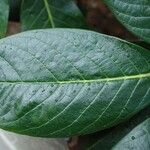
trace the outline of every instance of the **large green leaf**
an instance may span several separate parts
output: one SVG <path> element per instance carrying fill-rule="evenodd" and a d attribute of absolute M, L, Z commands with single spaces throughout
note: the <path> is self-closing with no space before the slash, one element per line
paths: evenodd
<path fill-rule="evenodd" d="M 104 0 L 105 2 L 109 7 L 118 19 L 119 20 L 132 32 L 136 35 L 140 37 L 149 43 L 150 43 L 150 0 Z"/>
<path fill-rule="evenodd" d="M 8 20 L 9 9 L 8 0 L 0 0 L 0 38 L 4 37 L 6 33 Z"/>
<path fill-rule="evenodd" d="M 68 28 L 86 28 L 85 21 L 83 16 L 81 12 L 77 6 L 75 2 L 75 0 L 23 0 L 22 7 L 21 18 L 22 26 L 22 30 L 29 30 L 33 29 L 50 28 L 61 27 Z"/>
<path fill-rule="evenodd" d="M 0 116 L 0 127 L 7 130 L 29 135 L 45 137 L 68 136 L 88 133 L 107 128 L 117 124 L 129 118 L 142 109 L 150 103 L 150 51 L 143 48 L 112 37 L 89 31 L 68 29 L 51 29 L 47 30 L 37 30 L 23 33 L 10 37 L 4 39 L 0 41 L 0 56 L 1 54 L 0 65 L 1 70 L 0 79 L 0 101 L 1 105 Z"/>

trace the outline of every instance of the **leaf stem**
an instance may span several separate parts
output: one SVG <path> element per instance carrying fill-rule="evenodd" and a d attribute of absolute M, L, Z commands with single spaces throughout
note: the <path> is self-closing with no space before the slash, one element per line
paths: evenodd
<path fill-rule="evenodd" d="M 52 15 L 49 4 L 48 4 L 47 0 L 44 0 L 44 2 L 48 15 L 50 22 L 52 26 L 52 28 L 55 28 L 55 26 Z"/>

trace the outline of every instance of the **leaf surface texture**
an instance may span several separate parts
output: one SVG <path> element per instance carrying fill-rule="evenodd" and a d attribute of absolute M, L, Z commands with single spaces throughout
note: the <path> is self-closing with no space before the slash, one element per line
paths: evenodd
<path fill-rule="evenodd" d="M 89 31 L 74 29 L 49 29 L 45 30 L 37 30 L 23 33 L 0 40 L 0 102 L 1 106 L 0 113 L 0 127 L 7 130 L 34 136 L 46 137 L 69 136 L 89 133 L 107 128 L 115 125 L 131 117 L 145 107 L 150 103 L 150 52 L 143 48 L 119 39 Z"/>

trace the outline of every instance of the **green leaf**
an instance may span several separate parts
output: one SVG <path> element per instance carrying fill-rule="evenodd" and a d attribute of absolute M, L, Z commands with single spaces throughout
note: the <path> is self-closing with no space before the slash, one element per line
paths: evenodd
<path fill-rule="evenodd" d="M 88 135 L 80 136 L 79 141 L 77 146 L 79 150 L 100 150 L 98 149 L 107 150 L 112 150 L 114 146 L 115 147 L 118 147 L 120 145 L 120 141 L 126 136 L 137 126 L 150 117 L 150 106 L 149 106 L 144 109 L 145 110 L 139 111 L 141 112 L 137 114 L 128 121 L 120 124 L 116 126 L 109 129 L 108 129 L 98 132 Z M 126 148 L 126 150 L 128 150 L 128 149 L 127 147 L 123 146 L 123 147 L 118 150 L 123 150 L 121 149 Z M 133 146 L 134 149 L 135 147 L 131 143 L 127 143 L 130 145 L 128 147 L 129 147 Z M 138 145 L 140 149 L 141 144 L 142 145 L 140 142 L 140 146 Z M 132 139 L 134 138 L 132 137 L 131 137 Z M 135 142 L 134 139 L 133 142 Z M 141 142 L 143 142 L 142 139 Z M 148 142 L 148 141 L 149 140 L 145 141 Z M 149 143 L 144 143 L 147 144 Z M 132 150 L 134 150 L 133 148 Z"/>
<path fill-rule="evenodd" d="M 150 43 L 150 0 L 114 0 L 104 0 L 106 4 L 107 4 L 114 14 L 118 19 L 125 27 L 136 35 L 143 39 L 149 43 Z"/>
<path fill-rule="evenodd" d="M 115 150 L 121 150 L 119 149 L 126 150 L 141 150 L 141 149 L 145 150 L 149 150 L 150 148 L 149 141 L 150 143 L 150 118 L 148 119 L 139 125 L 135 128 L 125 137 L 112 149 Z"/>
<path fill-rule="evenodd" d="M 0 41 L 0 56 L 1 54 L 0 65 L 1 70 L 0 79 L 0 101 L 1 105 L 0 116 L 0 127 L 6 130 L 28 135 L 46 137 L 69 136 L 89 133 L 104 129 L 115 125 L 131 117 L 150 103 L 150 51 L 143 48 L 119 39 L 89 31 L 70 29 L 49 29 L 26 32 L 10 37 L 4 39 Z"/>
<path fill-rule="evenodd" d="M 22 30 L 29 30 L 33 29 L 50 28 L 61 27 L 68 28 L 87 28 L 86 24 L 85 26 L 85 21 L 83 16 L 76 3 L 75 4 L 75 0 L 23 0 L 21 16 L 22 28 Z"/>
<path fill-rule="evenodd" d="M 8 19 L 9 9 L 8 0 L 1 0 L 0 3 L 0 38 L 4 37 L 6 33 L 7 29 Z"/>

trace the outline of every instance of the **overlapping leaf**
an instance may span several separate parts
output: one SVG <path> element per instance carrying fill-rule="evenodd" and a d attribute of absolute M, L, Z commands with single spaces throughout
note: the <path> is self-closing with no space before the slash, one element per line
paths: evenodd
<path fill-rule="evenodd" d="M 149 141 L 150 143 L 150 118 L 148 119 L 139 125 L 134 129 L 125 137 L 112 149 L 115 150 L 121 150 L 119 149 L 126 150 L 141 150 L 141 149 L 145 150 L 149 150 L 150 148 Z"/>
<path fill-rule="evenodd" d="M 114 0 L 104 0 L 105 2 L 109 7 L 118 19 L 119 20 L 132 32 L 136 35 L 143 39 L 149 43 L 150 43 L 150 0 Z"/>
<path fill-rule="evenodd" d="M 41 30 L 26 32 L 10 37 L 4 39 L 0 41 L 0 102 L 1 106 L 0 113 L 0 127 L 7 130 L 28 135 L 46 137 L 69 136 L 89 133 L 107 128 L 117 124 L 120 122 L 129 118 L 146 106 L 150 104 L 150 51 L 143 48 L 112 37 L 89 31 L 64 29 L 55 29 L 51 30 Z"/>
<path fill-rule="evenodd" d="M 33 29 L 50 28 L 59 27 L 70 28 L 86 28 L 85 21 L 83 16 L 76 3 L 75 4 L 75 0 L 24 0 L 22 4 L 21 20 L 22 24 L 22 30 L 29 30 Z"/>
<path fill-rule="evenodd" d="M 78 141 L 79 141 L 77 145 L 78 149 L 81 150 L 100 150 L 98 149 L 107 150 L 117 150 L 115 149 L 124 150 L 136 150 L 140 149 L 149 150 L 148 148 L 149 138 L 149 131 L 143 125 L 139 125 L 150 117 L 150 106 L 146 107 L 146 108 L 126 122 L 124 122 L 116 126 L 109 129 L 104 130 L 99 132 L 88 135 L 81 136 Z M 141 128 L 137 128 L 135 127 L 140 126 Z M 142 132 L 141 131 L 145 131 L 141 134 L 138 134 Z M 132 133 L 134 132 L 136 135 L 136 136 Z M 129 138 L 128 139 L 128 140 L 125 139 Z M 127 140 L 126 141 L 126 142 L 123 141 Z M 141 147 L 142 145 L 142 149 Z"/>
<path fill-rule="evenodd" d="M 0 38 L 4 37 L 6 33 L 8 20 L 9 9 L 8 0 L 1 0 L 0 3 Z"/>

